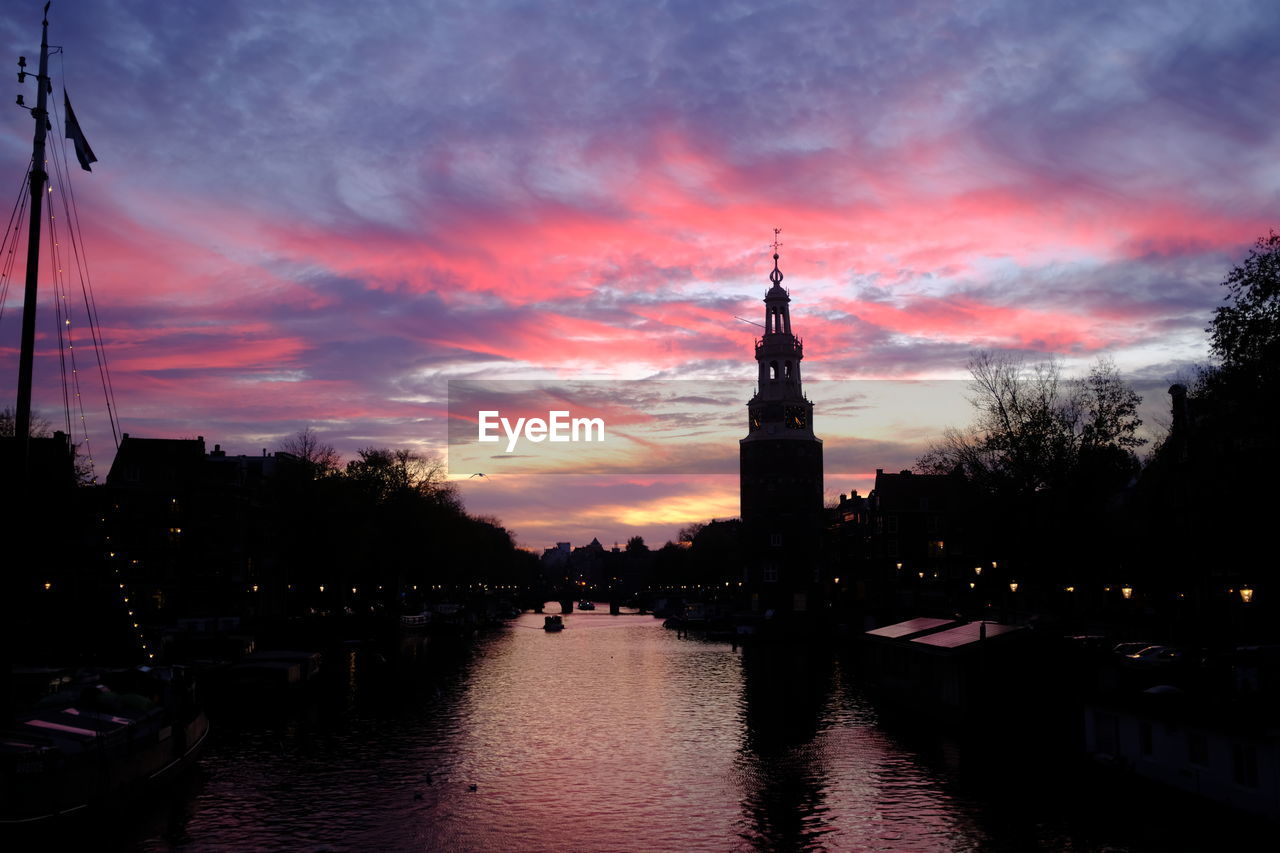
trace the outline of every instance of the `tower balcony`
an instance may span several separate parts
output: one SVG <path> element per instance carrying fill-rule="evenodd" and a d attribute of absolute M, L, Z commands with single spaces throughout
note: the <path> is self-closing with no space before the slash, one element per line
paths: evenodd
<path fill-rule="evenodd" d="M 787 333 L 771 333 L 755 340 L 755 349 L 758 355 L 763 349 L 772 354 L 788 354 L 801 355 L 803 347 L 803 342 L 801 338 Z"/>

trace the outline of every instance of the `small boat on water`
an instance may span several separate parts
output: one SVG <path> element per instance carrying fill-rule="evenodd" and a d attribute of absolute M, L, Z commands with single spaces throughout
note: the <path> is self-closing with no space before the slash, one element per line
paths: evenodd
<path fill-rule="evenodd" d="M 588 600 L 582 600 L 578 602 L 577 608 L 581 611 L 590 611 L 596 609 L 595 603 Z"/>
<path fill-rule="evenodd" d="M 432 613 L 425 611 L 413 614 L 401 614 L 399 618 L 399 630 L 403 633 L 424 633 L 431 627 Z"/>
<path fill-rule="evenodd" d="M 320 674 L 323 657 L 317 652 L 280 650 L 255 652 L 229 668 L 231 686 L 241 691 L 257 695 L 264 691 L 287 690 L 303 687 L 314 682 Z"/>
<path fill-rule="evenodd" d="M 548 632 L 556 632 L 564 630 L 563 618 L 559 615 L 547 615 L 544 619 L 544 630 Z"/>

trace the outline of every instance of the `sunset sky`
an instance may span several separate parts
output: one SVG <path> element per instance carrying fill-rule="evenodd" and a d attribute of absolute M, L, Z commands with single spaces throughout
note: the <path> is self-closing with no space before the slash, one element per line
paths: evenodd
<path fill-rule="evenodd" d="M 780 227 L 795 330 L 805 338 L 805 380 L 963 378 L 966 359 L 978 347 L 1060 357 L 1075 371 L 1100 354 L 1158 390 L 1207 355 L 1205 328 L 1227 271 L 1280 217 L 1280 5 L 1273 2 L 896 3 L 632 2 L 149 2 L 54 0 L 50 15 L 56 102 L 64 82 L 99 163 L 71 174 L 123 430 L 146 437 L 203 437 L 233 453 L 261 453 L 308 424 L 348 458 L 368 444 L 445 452 L 448 379 L 663 379 L 743 381 L 742 422 L 755 371 L 751 348 L 765 293 L 773 228 Z M 499 466 L 460 485 L 469 510 L 499 516 L 526 546 L 622 540 L 637 532 L 659 545 L 686 522 L 737 515 L 735 475 L 506 476 Z M 870 487 L 875 467 L 905 468 L 947 417 L 911 406 L 893 418 L 816 410 L 815 431 L 827 441 L 829 494 Z M 0 9 L 0 35 L 10 60 L 37 61 L 41 1 L 11 0 Z M 15 201 L 30 153 L 31 119 L 13 106 L 0 126 L 0 170 Z M 60 423 L 50 297 L 41 303 L 38 410 Z M 0 391 L 15 398 L 21 262 L 0 325 Z M 88 432 L 100 477 L 114 452 L 97 385 L 85 384 Z M 34 83 L 8 85 L 34 103 Z"/>

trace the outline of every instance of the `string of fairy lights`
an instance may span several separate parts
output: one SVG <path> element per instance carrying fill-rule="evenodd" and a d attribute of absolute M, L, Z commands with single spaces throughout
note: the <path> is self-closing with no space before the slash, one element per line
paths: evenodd
<path fill-rule="evenodd" d="M 132 594 L 127 581 L 127 577 L 122 574 L 118 564 L 113 562 L 124 557 L 110 550 L 107 557 L 113 561 L 112 569 L 113 577 L 117 585 L 117 594 L 125 610 L 136 641 L 140 649 L 149 661 L 155 659 L 155 652 L 148 647 L 145 635 L 139 621 L 134 600 L 137 596 Z M 129 565 L 137 565 L 137 560 L 130 560 Z"/>

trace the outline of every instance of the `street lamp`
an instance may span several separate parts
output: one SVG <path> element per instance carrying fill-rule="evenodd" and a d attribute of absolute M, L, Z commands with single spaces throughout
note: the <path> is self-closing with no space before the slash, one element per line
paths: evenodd
<path fill-rule="evenodd" d="M 1015 581 L 1011 581 L 1009 584 L 1009 588 L 1011 593 L 1016 593 L 1018 589 L 1019 584 Z"/>
<path fill-rule="evenodd" d="M 1246 585 L 1239 589 L 1239 594 L 1243 604 L 1250 604 L 1252 601 L 1254 592 L 1252 588 Z"/>
<path fill-rule="evenodd" d="M 1131 599 L 1133 592 L 1133 588 L 1127 584 L 1126 586 L 1122 587 L 1121 592 L 1124 599 L 1127 600 Z"/>
<path fill-rule="evenodd" d="M 975 576 L 981 577 L 982 572 L 982 566 L 975 566 L 974 569 Z"/>

